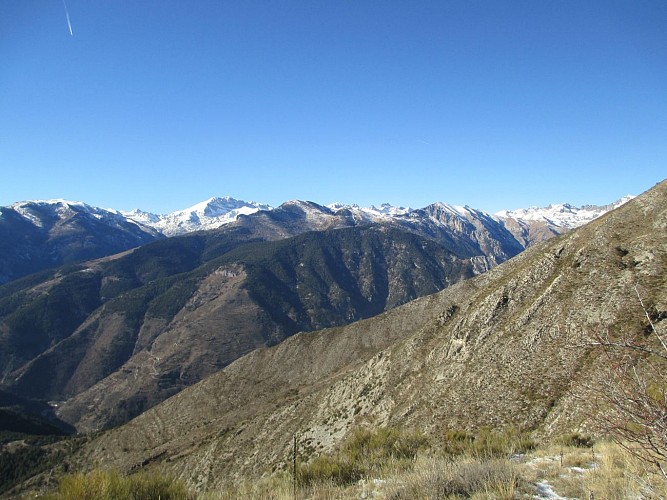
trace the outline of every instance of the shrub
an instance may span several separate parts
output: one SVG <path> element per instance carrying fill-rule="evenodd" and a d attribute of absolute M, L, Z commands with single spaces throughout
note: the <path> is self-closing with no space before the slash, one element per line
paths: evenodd
<path fill-rule="evenodd" d="M 430 499 L 469 497 L 505 499 L 514 498 L 519 481 L 516 465 L 507 460 L 495 459 L 465 459 L 455 462 L 431 461 L 425 464 L 420 464 L 414 474 L 409 477 L 405 484 L 397 485 L 388 496 L 391 500 L 398 500 L 419 498 Z"/>
<path fill-rule="evenodd" d="M 365 430 L 359 430 L 353 433 L 342 446 L 337 456 L 320 456 L 308 464 L 302 465 L 299 471 L 299 480 L 302 485 L 329 482 L 340 485 L 350 484 L 390 465 L 397 466 L 412 464 L 416 457 L 419 450 L 427 445 L 427 438 L 419 432 L 405 433 L 395 429 L 382 428 L 375 431 Z"/>
<path fill-rule="evenodd" d="M 409 433 L 404 433 L 396 429 L 382 428 L 375 431 L 365 430 L 358 430 L 347 440 L 343 447 L 343 453 L 352 461 L 364 464 L 370 468 L 383 463 L 388 459 L 407 460 L 413 461 L 419 450 L 428 444 L 427 438 L 419 432 Z"/>
<path fill-rule="evenodd" d="M 195 499 L 194 495 L 188 492 L 184 484 L 167 477 L 156 474 L 141 473 L 129 476 L 123 476 L 115 471 L 96 470 L 86 474 L 77 474 L 65 476 L 60 481 L 58 491 L 52 498 L 56 500 L 122 500 L 126 499 L 139 500 L 145 499 L 178 500 Z"/>
<path fill-rule="evenodd" d="M 445 453 L 455 456 L 468 455 L 483 458 L 506 457 L 531 450 L 535 447 L 535 444 L 527 433 L 513 428 L 497 431 L 482 427 L 475 435 L 466 431 L 450 430 L 445 432 L 444 449 Z"/>
<path fill-rule="evenodd" d="M 346 457 L 338 457 L 322 456 L 316 458 L 310 463 L 301 467 L 299 471 L 298 479 L 300 484 L 307 486 L 319 483 L 331 483 L 339 485 L 344 485 L 353 483 L 364 477 L 365 471 L 360 465 L 350 460 Z"/>
<path fill-rule="evenodd" d="M 578 433 L 570 433 L 556 437 L 554 441 L 557 445 L 574 447 L 581 448 L 591 448 L 595 444 L 595 440 L 591 437 L 582 435 Z"/>

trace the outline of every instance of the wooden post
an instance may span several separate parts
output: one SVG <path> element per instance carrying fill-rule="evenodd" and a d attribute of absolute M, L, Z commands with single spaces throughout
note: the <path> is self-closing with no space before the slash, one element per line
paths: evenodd
<path fill-rule="evenodd" d="M 295 433 L 293 437 L 293 484 L 294 498 L 297 499 L 297 434 Z"/>

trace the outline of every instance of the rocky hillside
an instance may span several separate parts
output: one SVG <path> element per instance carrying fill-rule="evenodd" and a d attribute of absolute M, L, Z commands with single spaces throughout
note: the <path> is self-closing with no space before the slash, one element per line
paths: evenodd
<path fill-rule="evenodd" d="M 256 350 L 212 376 L 150 410 L 125 425 L 102 435 L 85 448 L 79 457 L 81 467 L 102 466 L 130 470 L 152 466 L 170 472 L 202 490 L 225 482 L 237 475 L 259 474 L 287 467 L 292 438 L 297 433 L 301 447 L 312 456 L 331 449 L 355 426 L 399 425 L 436 433 L 449 429 L 512 425 L 545 434 L 585 428 L 587 391 L 604 375 L 609 362 L 586 343 L 599 331 L 645 336 L 646 319 L 633 289 L 636 285 L 654 321 L 667 317 L 667 182 L 662 184 L 582 228 L 533 247 L 487 273 L 372 318 L 344 327 L 294 335 L 276 347 Z"/>

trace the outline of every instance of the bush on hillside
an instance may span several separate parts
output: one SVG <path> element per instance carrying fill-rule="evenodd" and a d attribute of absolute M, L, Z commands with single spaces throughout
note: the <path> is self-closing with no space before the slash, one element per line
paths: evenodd
<path fill-rule="evenodd" d="M 482 458 L 508 457 L 517 453 L 524 453 L 533 449 L 536 445 L 527 432 L 521 431 L 514 428 L 509 428 L 499 431 L 484 427 L 475 434 L 466 431 L 454 430 L 445 431 L 444 449 L 445 453 L 455 456 L 466 455 Z"/>
<path fill-rule="evenodd" d="M 342 485 L 349 484 L 389 466 L 398 466 L 412 464 L 420 450 L 427 446 L 428 440 L 424 435 L 418 432 L 410 433 L 402 432 L 396 429 L 384 428 L 373 431 L 369 430 L 359 430 L 354 432 L 343 444 L 337 456 L 322 456 L 315 459 L 311 462 L 300 467 L 298 475 L 299 482 L 303 485 L 327 482 Z"/>
<path fill-rule="evenodd" d="M 99 499 L 130 500 L 190 500 L 196 497 L 188 491 L 183 483 L 158 474 L 140 473 L 124 477 L 115 471 L 96 470 L 86 474 L 74 474 L 63 477 L 60 482 L 57 493 L 52 496 L 52 500 L 95 500 Z"/>

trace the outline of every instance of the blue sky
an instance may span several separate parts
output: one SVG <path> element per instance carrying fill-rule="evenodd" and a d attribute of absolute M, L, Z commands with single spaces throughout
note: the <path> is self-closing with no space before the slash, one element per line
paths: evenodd
<path fill-rule="evenodd" d="M 119 209 L 139 208 L 162 213 L 186 207 L 209 197 L 226 195 L 276 205 L 289 199 L 368 204 L 390 203 L 418 208 L 438 200 L 492 211 L 567 201 L 576 204 L 610 202 L 628 193 L 639 194 L 667 176 L 667 2 L 660 0 L 597 1 L 575 0 L 448 1 L 290 0 L 66 0 L 74 35 L 70 37 L 63 0 L 1 0 L 0 15 L 0 206 L 27 199 L 66 198 Z"/>

